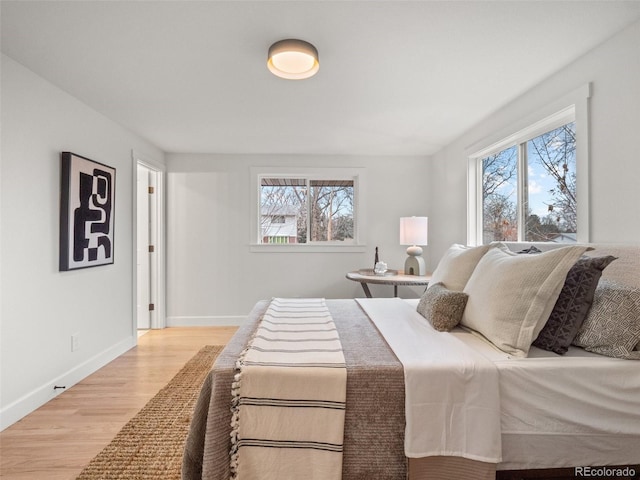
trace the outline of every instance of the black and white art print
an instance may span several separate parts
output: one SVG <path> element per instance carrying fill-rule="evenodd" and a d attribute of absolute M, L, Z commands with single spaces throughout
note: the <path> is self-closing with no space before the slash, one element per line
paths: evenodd
<path fill-rule="evenodd" d="M 114 234 L 115 170 L 116 169 L 70 152 L 62 152 L 61 216 L 60 225 L 60 271 L 65 271 L 114 263 Z"/>

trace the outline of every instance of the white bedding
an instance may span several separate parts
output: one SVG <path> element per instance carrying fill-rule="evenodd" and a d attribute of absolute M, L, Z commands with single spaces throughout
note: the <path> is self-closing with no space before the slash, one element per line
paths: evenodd
<path fill-rule="evenodd" d="M 456 329 L 450 334 L 495 363 L 499 373 L 503 462 L 497 468 L 502 470 L 536 468 L 543 464 L 549 468 L 588 465 L 640 464 L 640 362 L 612 358 L 588 352 L 573 346 L 562 356 L 533 347 L 526 358 L 513 358 L 477 336 L 461 329 Z M 419 300 L 405 300 L 414 309 Z"/>
<path fill-rule="evenodd" d="M 457 456 L 497 464 L 501 459 L 500 407 L 497 370 L 492 362 L 454 337 L 437 331 L 410 305 L 398 298 L 379 298 L 375 299 L 356 299 L 381 333 L 404 367 L 405 383 L 405 412 L 406 418 L 405 441 L 405 455 L 410 458 L 419 458 L 431 456 Z"/>

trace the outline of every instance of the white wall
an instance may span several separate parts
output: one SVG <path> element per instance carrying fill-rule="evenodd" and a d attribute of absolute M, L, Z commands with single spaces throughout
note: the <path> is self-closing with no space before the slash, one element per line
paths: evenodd
<path fill-rule="evenodd" d="M 132 148 L 163 163 L 163 153 L 4 55 L 1 66 L 1 216 L 1 354 L 1 428 L 5 427 L 61 392 L 53 389 L 53 385 L 71 385 L 137 343 L 132 315 L 133 209 Z M 117 168 L 116 178 L 114 264 L 69 272 L 58 272 L 60 185 L 60 151 L 70 151 Z M 79 350 L 71 353 L 71 334 L 79 334 Z"/>
<path fill-rule="evenodd" d="M 347 280 L 344 275 L 351 270 L 373 267 L 374 249 L 378 245 L 381 259 L 387 262 L 390 268 L 403 269 L 406 247 L 399 246 L 399 220 L 400 216 L 421 215 L 426 211 L 426 158 L 400 157 L 244 156 L 167 154 L 168 239 L 167 279 L 167 324 L 228 324 L 241 321 L 257 301 L 275 296 L 322 296 L 328 298 L 349 298 L 364 296 L 360 284 Z M 250 251 L 251 206 L 250 202 L 251 184 L 250 168 L 259 166 L 326 167 L 365 167 L 366 193 L 362 201 L 366 206 L 365 230 L 363 240 L 367 247 L 364 253 L 267 253 Z M 375 296 L 393 296 L 393 287 L 375 286 L 372 291 Z M 417 297 L 422 291 L 400 286 L 402 297 Z"/>
<path fill-rule="evenodd" d="M 466 149 L 584 84 L 592 81 L 591 116 L 591 242 L 640 242 L 640 167 L 635 140 L 640 129 L 640 23 L 635 24 L 475 126 L 432 158 L 288 156 L 167 155 L 168 170 L 167 307 L 168 324 L 226 324 L 241 321 L 257 300 L 274 296 L 324 296 L 332 299 L 362 296 L 361 286 L 344 278 L 346 271 L 372 266 L 374 247 L 380 247 L 381 258 L 393 268 L 402 268 L 405 247 L 398 245 L 398 225 L 400 216 L 429 215 L 430 237 L 426 255 L 432 268 L 450 243 L 466 241 Z M 2 55 L 2 146 L 0 218 L 1 366 L 0 399 L 2 428 L 55 395 L 53 384 L 70 385 L 135 344 L 132 297 L 133 234 L 132 230 L 133 188 L 131 152 L 133 148 L 162 163 L 162 152 Z M 339 166 L 364 167 L 367 173 L 365 253 L 255 253 L 250 250 L 250 166 Z M 115 265 L 73 272 L 58 273 L 58 239 L 60 166 L 59 153 L 65 149 L 117 167 Z M 375 296 L 391 296 L 392 288 L 376 286 L 372 289 Z M 71 334 L 80 334 L 80 350 L 71 353 Z M 400 288 L 403 297 L 417 297 L 421 289 Z"/>
<path fill-rule="evenodd" d="M 640 163 L 638 153 L 638 136 L 640 128 L 640 23 L 638 22 L 574 62 L 511 103 L 487 118 L 431 158 L 429 162 L 428 190 L 430 231 L 430 244 L 427 251 L 435 263 L 452 242 L 465 243 L 467 236 L 466 226 L 467 196 L 467 160 L 465 150 L 498 132 L 503 131 L 547 105 L 585 84 L 592 82 L 590 130 L 590 241 L 601 243 L 640 243 Z"/>

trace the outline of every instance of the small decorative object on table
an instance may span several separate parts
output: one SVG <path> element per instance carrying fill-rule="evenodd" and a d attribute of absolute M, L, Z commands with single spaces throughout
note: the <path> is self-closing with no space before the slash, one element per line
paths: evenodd
<path fill-rule="evenodd" d="M 379 261 L 375 263 L 374 273 L 377 275 L 383 275 L 387 272 L 388 268 L 386 263 L 384 262 Z"/>

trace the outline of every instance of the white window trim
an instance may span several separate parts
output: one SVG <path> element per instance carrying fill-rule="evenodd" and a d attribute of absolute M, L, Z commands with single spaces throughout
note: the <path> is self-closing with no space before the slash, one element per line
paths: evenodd
<path fill-rule="evenodd" d="M 265 253 L 283 252 L 302 253 L 350 253 L 366 251 L 366 244 L 362 243 L 364 229 L 365 209 L 364 199 L 366 185 L 364 168 L 350 167 L 250 167 L 251 185 L 251 208 L 250 251 Z M 260 180 L 265 177 L 284 178 L 289 177 L 293 178 L 300 177 L 321 180 L 354 180 L 354 242 L 347 244 L 335 242 L 322 242 L 287 244 L 265 244 L 260 242 Z"/>
<path fill-rule="evenodd" d="M 589 101 L 592 91 L 590 82 L 578 88 L 529 116 L 465 149 L 468 160 L 467 193 L 467 245 L 482 245 L 482 204 L 479 200 L 479 193 L 482 189 L 482 171 L 480 167 L 480 161 L 487 156 L 540 135 L 575 120 L 576 134 L 576 158 L 577 222 L 578 226 L 577 239 L 578 243 L 588 243 L 591 236 L 590 225 L 589 163 Z"/>

